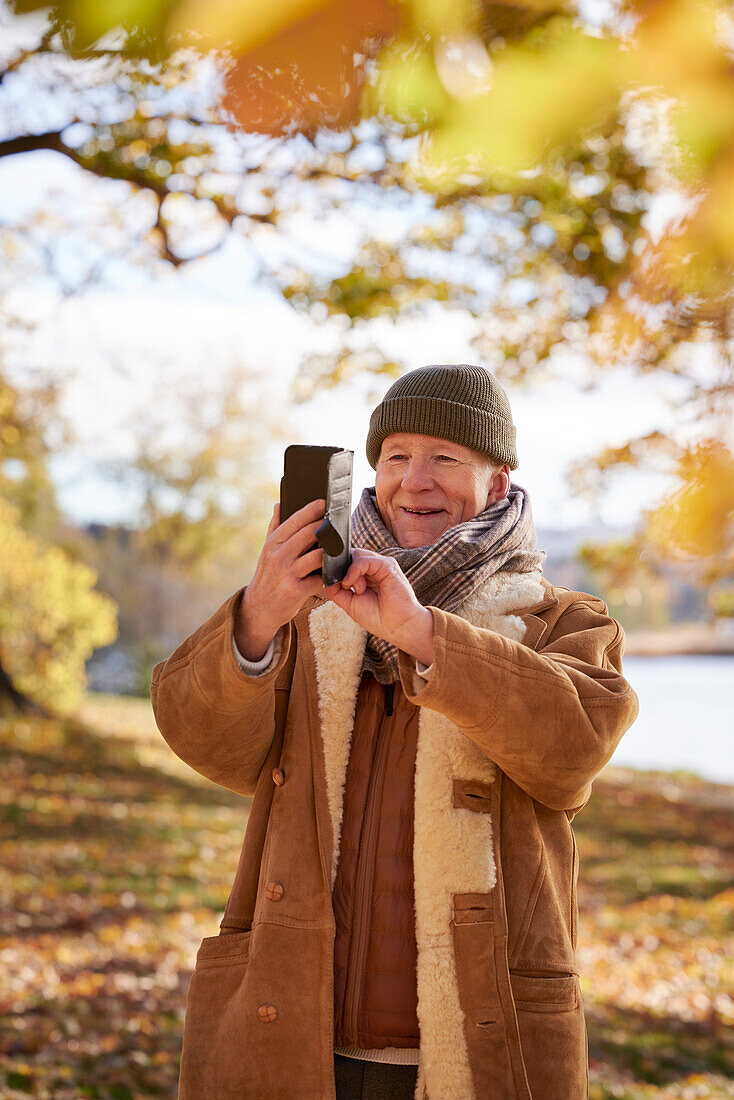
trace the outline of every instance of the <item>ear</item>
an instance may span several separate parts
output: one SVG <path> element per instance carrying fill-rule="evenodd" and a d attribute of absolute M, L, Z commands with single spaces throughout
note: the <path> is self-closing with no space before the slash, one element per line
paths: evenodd
<path fill-rule="evenodd" d="M 510 486 L 510 473 L 509 466 L 507 464 L 495 468 L 489 483 L 488 494 L 485 507 L 497 501 L 505 498 L 508 494 Z"/>

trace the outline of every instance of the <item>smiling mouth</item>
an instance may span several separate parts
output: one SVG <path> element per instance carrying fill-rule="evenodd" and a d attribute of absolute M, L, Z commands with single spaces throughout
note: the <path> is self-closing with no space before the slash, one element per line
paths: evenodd
<path fill-rule="evenodd" d="M 443 509 L 426 512 L 414 512 L 404 507 L 402 509 L 407 515 L 424 517 L 439 514 L 443 511 Z"/>

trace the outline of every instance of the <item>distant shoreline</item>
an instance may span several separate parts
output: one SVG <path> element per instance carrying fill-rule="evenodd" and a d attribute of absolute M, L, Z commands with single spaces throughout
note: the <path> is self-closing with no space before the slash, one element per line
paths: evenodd
<path fill-rule="evenodd" d="M 727 627 L 703 623 L 680 623 L 659 631 L 626 631 L 626 642 L 624 652 L 626 656 L 713 655 L 734 655 L 734 629 Z"/>

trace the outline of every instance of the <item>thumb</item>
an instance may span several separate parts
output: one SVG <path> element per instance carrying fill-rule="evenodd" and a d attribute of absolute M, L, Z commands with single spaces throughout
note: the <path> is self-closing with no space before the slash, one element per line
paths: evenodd
<path fill-rule="evenodd" d="M 269 525 L 267 533 L 269 535 L 279 526 L 280 504 L 276 503 L 274 506 L 273 513 Z"/>

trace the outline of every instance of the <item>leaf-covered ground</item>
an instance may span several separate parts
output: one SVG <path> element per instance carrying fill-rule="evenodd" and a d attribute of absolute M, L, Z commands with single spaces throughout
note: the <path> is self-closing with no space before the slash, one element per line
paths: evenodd
<path fill-rule="evenodd" d="M 200 938 L 216 933 L 235 871 L 248 802 L 206 781 L 176 759 L 156 729 L 146 701 L 90 694 L 76 722 L 17 720 L 0 724 L 1 813 L 0 944 L 0 1095 L 4 1100 L 31 1097 L 47 1100 L 175 1098 L 186 990 Z M 573 822 L 580 849 L 578 961 L 589 1033 L 591 1100 L 734 1097 L 734 790 L 689 776 L 608 768 L 596 783 L 591 800 Z"/>

